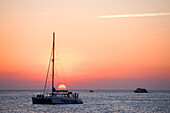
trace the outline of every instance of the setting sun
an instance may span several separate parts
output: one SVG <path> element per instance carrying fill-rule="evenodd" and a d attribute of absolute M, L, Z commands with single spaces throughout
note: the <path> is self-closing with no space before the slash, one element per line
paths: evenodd
<path fill-rule="evenodd" d="M 58 90 L 66 90 L 67 89 L 66 86 L 67 85 L 61 84 L 58 86 Z"/>

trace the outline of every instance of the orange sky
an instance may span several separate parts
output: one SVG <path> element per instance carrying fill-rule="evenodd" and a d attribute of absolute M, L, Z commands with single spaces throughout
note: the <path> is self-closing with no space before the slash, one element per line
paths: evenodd
<path fill-rule="evenodd" d="M 170 12 L 170 1 L 168 0 L 160 1 L 162 0 L 125 0 L 99 0 L 64 0 L 60 1 L 52 0 L 1 0 L 0 3 L 0 89 L 38 89 L 43 88 L 52 45 L 52 32 L 56 32 L 57 45 L 60 55 L 60 61 L 62 65 L 61 71 L 59 71 L 59 75 L 56 75 L 56 85 L 64 83 L 71 89 L 124 89 L 133 89 L 137 87 L 145 87 L 151 89 L 170 89 L 170 31 L 170 16 L 157 16 L 125 18 L 98 18 L 98 16 L 112 15 L 131 14 L 160 13 L 166 13 Z"/>

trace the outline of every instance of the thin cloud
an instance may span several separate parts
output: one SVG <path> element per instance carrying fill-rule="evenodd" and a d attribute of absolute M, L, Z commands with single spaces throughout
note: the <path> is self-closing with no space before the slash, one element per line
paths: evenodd
<path fill-rule="evenodd" d="M 115 15 L 110 15 L 102 16 L 98 16 L 98 18 L 121 18 L 134 17 L 143 17 L 156 16 L 166 16 L 170 15 L 169 11 L 168 13 L 151 13 L 137 14 L 129 14 Z"/>

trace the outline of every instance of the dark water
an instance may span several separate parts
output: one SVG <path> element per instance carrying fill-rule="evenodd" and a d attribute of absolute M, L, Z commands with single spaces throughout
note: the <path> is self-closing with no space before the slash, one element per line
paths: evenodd
<path fill-rule="evenodd" d="M 32 102 L 31 98 L 33 94 L 42 93 L 42 91 L 30 90 L 0 90 L 0 112 L 9 112 L 13 113 L 14 112 L 74 112 L 72 113 L 79 112 L 92 112 L 96 113 L 111 112 L 125 112 L 129 113 L 136 112 L 151 112 L 170 113 L 170 91 L 149 91 L 149 93 L 145 94 L 138 94 L 132 92 L 134 91 L 126 90 L 96 90 L 92 93 L 91 93 L 87 90 L 79 90 L 75 91 L 78 92 L 80 96 L 81 99 L 83 100 L 84 104 L 80 104 L 56 105 L 38 105 L 32 104 Z"/>

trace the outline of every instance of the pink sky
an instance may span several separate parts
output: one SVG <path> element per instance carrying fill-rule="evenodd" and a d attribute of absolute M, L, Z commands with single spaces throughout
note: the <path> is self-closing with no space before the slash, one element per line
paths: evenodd
<path fill-rule="evenodd" d="M 52 32 L 56 32 L 57 45 L 60 55 L 59 60 L 63 67 L 56 72 L 56 86 L 62 83 L 66 84 L 69 89 L 133 89 L 139 87 L 144 87 L 150 89 L 170 89 L 170 24 L 170 16 L 168 15 L 170 12 L 170 1 L 168 0 L 160 1 L 162 0 L 141 0 L 137 1 L 133 0 L 116 0 L 112 1 L 108 0 L 64 0 L 60 1 L 50 0 L 11 0 L 1 0 L 0 3 L 0 80 L 0 89 L 42 89 L 44 85 L 48 63 L 52 45 Z M 127 15 L 142 14 L 145 16 L 129 18 L 98 18 L 99 16 L 114 15 Z M 167 15 L 147 16 L 144 15 L 149 14 L 163 14 L 167 12 Z"/>

